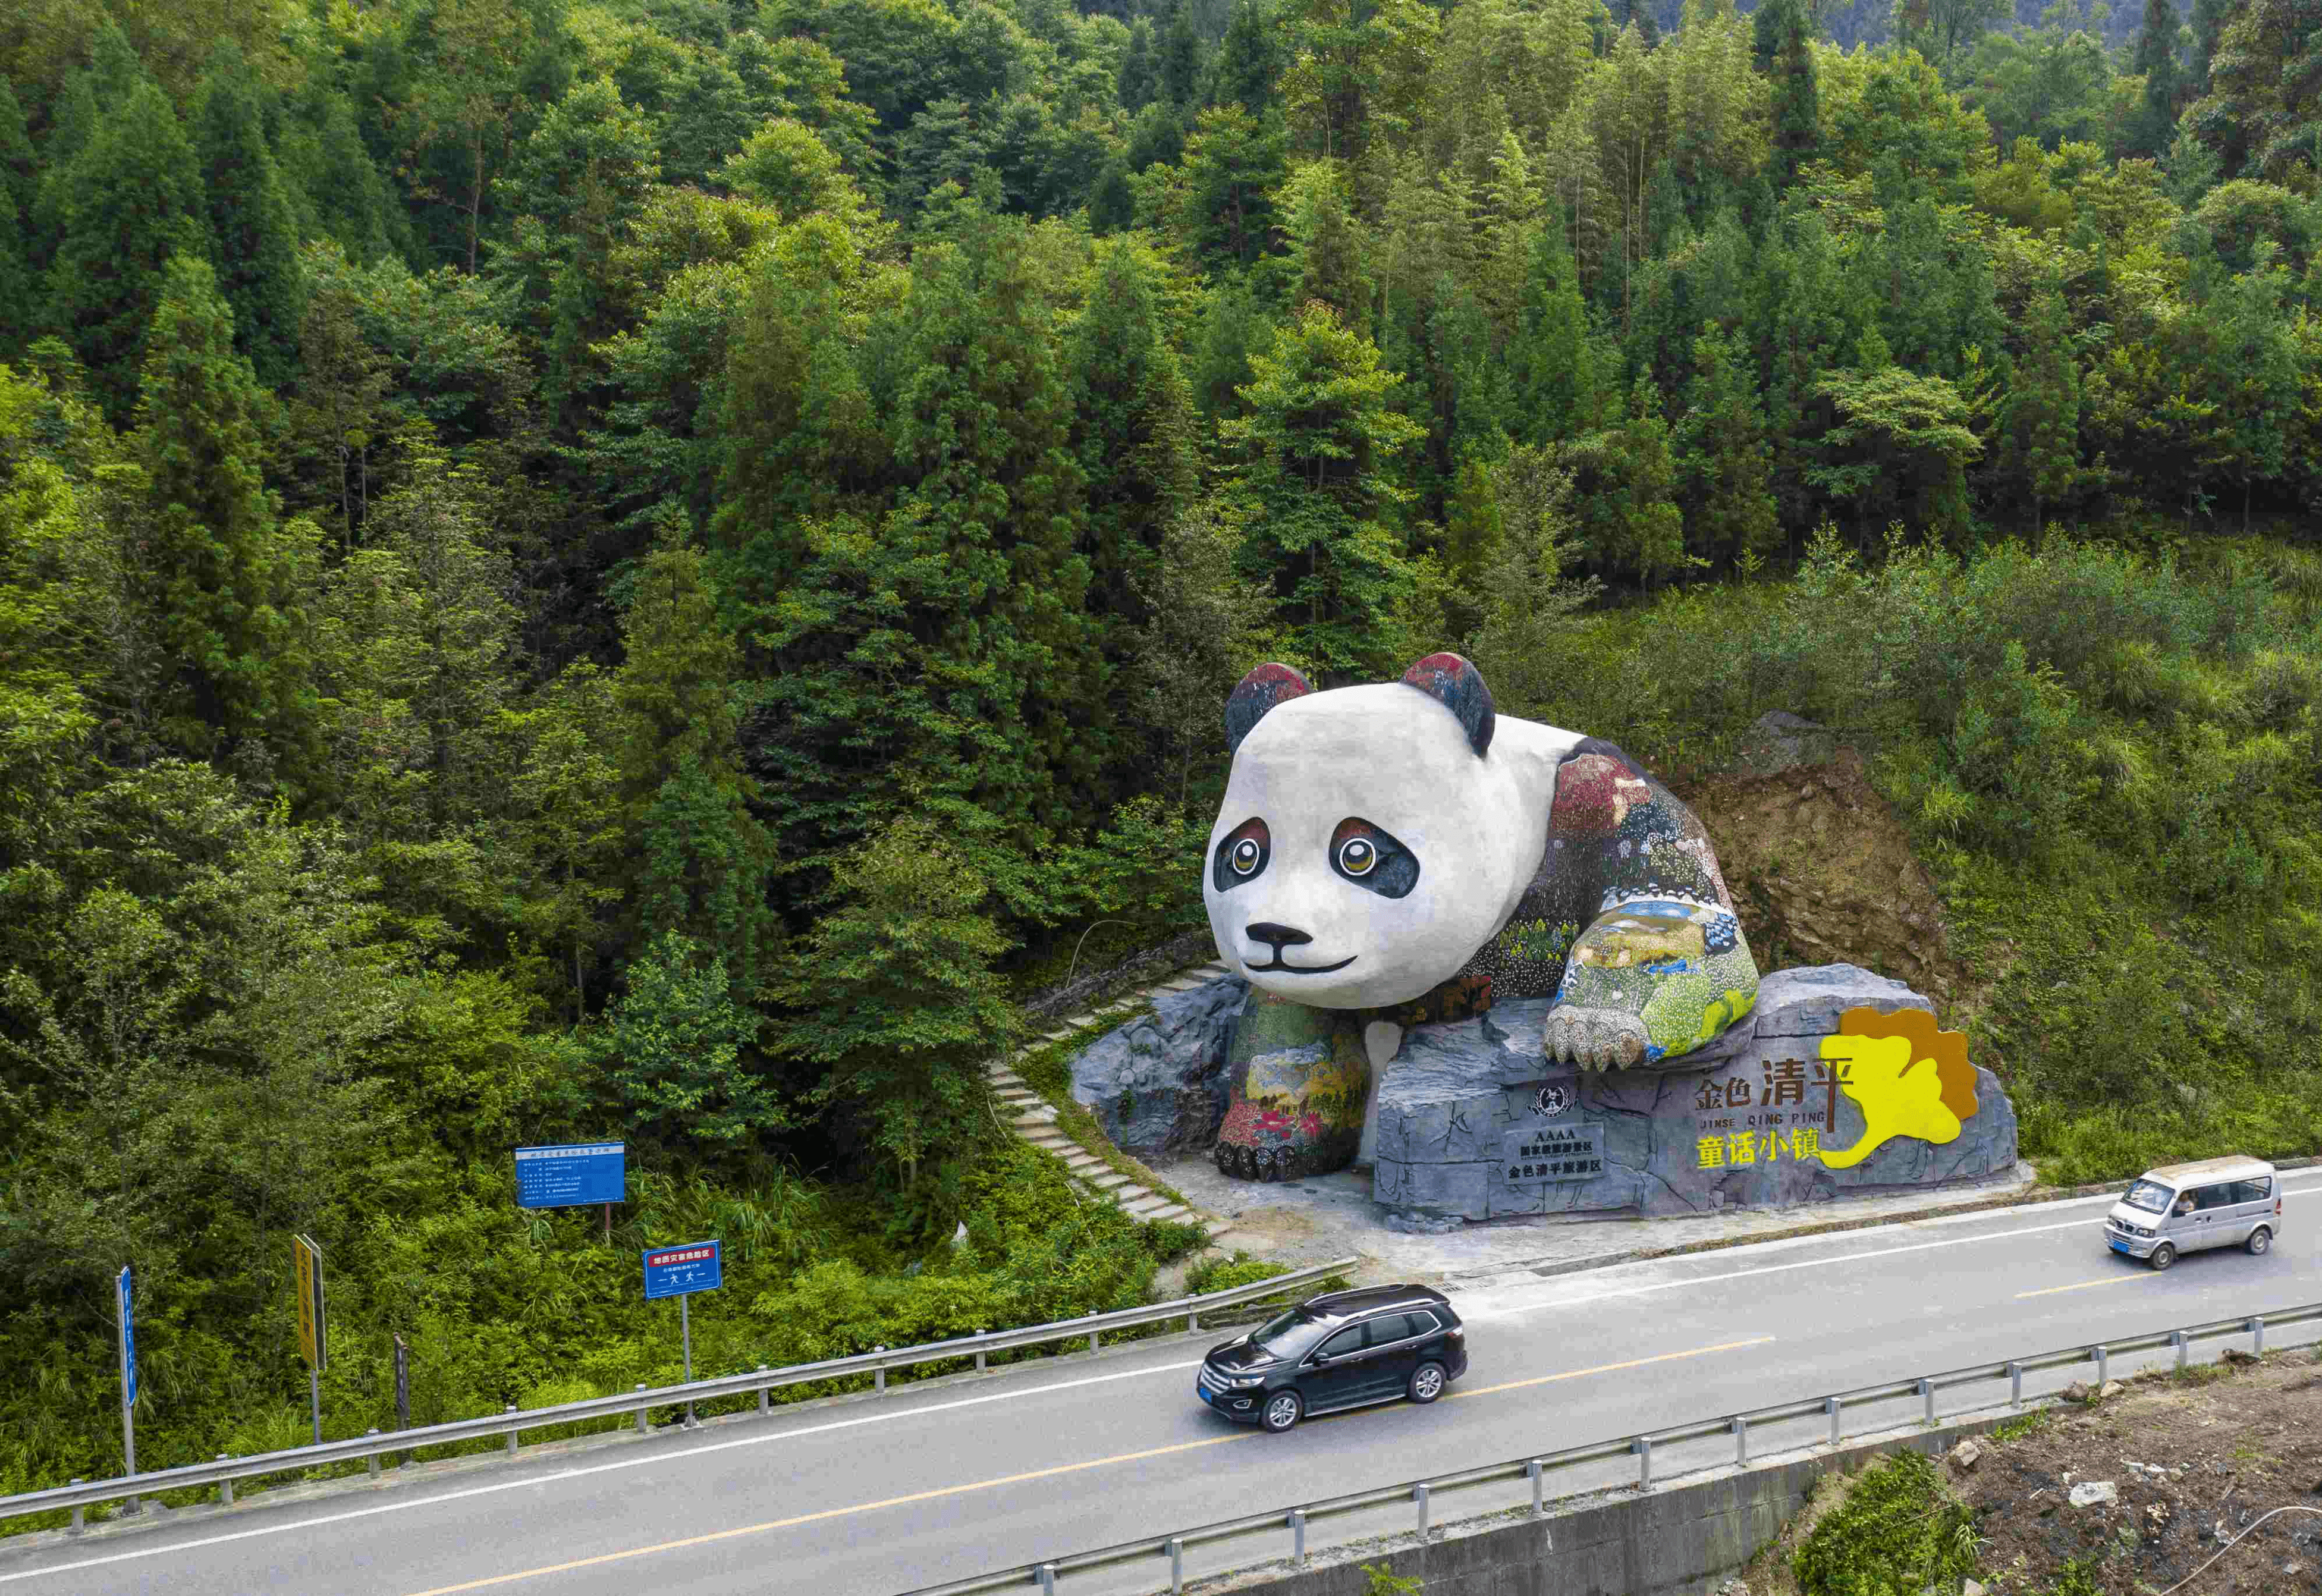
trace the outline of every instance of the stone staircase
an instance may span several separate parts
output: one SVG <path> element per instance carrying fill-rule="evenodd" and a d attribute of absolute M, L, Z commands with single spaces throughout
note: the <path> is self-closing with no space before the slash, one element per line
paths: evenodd
<path fill-rule="evenodd" d="M 1011 1062 L 1039 1045 L 1061 1041 L 1108 1017 L 1128 1017 L 1161 995 L 1191 990 L 1230 973 L 1221 963 L 1213 961 L 1065 1020 L 1007 1061 L 987 1064 L 987 1077 L 1013 1132 L 1029 1144 L 1059 1159 L 1077 1183 L 1096 1195 L 1109 1199 L 1139 1220 L 1170 1221 L 1199 1226 L 1214 1240 L 1225 1230 L 1225 1222 L 1151 1190 L 1082 1146 L 1056 1125 L 1056 1111 L 1010 1067 Z"/>

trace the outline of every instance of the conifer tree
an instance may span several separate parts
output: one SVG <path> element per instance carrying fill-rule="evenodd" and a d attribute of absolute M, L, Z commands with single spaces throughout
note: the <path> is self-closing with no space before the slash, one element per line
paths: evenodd
<path fill-rule="evenodd" d="M 136 407 L 138 447 L 152 508 L 154 611 L 175 662 L 179 695 L 172 736 L 196 753 L 238 752 L 262 737 L 304 759 L 314 727 L 311 645 L 305 599 L 316 534 L 308 524 L 280 524 L 261 477 L 260 390 L 247 363 L 233 349 L 233 324 L 206 258 L 191 252 L 172 257 L 165 266 Z"/>
<path fill-rule="evenodd" d="M 735 694 L 740 664 L 738 647 L 718 615 L 718 598 L 701 553 L 668 536 L 644 561 L 623 618 L 624 658 L 612 691 L 622 726 L 619 762 L 630 829 L 643 843 L 634 915 L 641 941 L 676 934 L 690 939 L 715 959 L 736 1003 L 754 1001 L 769 978 L 780 950 L 780 931 L 768 901 L 768 887 L 775 859 L 772 839 L 753 810 L 758 786 L 741 768 Z"/>
<path fill-rule="evenodd" d="M 1211 289 L 1187 352 L 1188 374 L 1196 404 L 1211 423 L 1242 411 L 1241 388 L 1250 379 L 1250 355 L 1271 341 L 1272 329 L 1256 287 L 1246 272 L 1227 272 Z"/>
<path fill-rule="evenodd" d="M 1279 623 L 1298 661 L 1313 666 L 1328 686 L 1393 674 L 1400 643 L 1394 623 L 1412 578 L 1388 523 L 1411 496 L 1394 480 L 1397 458 L 1422 437 L 1424 430 L 1391 408 L 1391 396 L 1403 378 L 1385 369 L 1372 341 L 1344 326 L 1326 304 L 1309 302 L 1252 360 L 1252 380 L 1240 390 L 1248 413 L 1220 423 L 1221 440 L 1237 454 L 1230 493 L 1249 516 L 1238 563 L 1246 579 L 1272 584 Z"/>
<path fill-rule="evenodd" d="M 882 309 L 865 318 L 849 278 L 863 266 L 832 247 L 831 224 L 811 218 L 755 291 L 728 363 L 729 461 L 717 527 L 736 616 L 754 645 L 750 753 L 786 857 L 790 901 L 820 895 L 841 855 L 910 807 L 935 814 L 1014 913 L 1054 912 L 1047 839 L 1092 819 L 1097 749 L 1075 724 L 1083 689 L 1096 673 L 1082 540 L 1082 471 L 1072 448 L 1072 392 L 1057 361 L 1054 324 L 1027 259 L 1028 230 L 969 201 L 953 201 L 949 239 L 917 250 L 905 294 L 882 287 Z"/>
<path fill-rule="evenodd" d="M 799 1017 L 782 1028 L 776 1049 L 815 1067 L 815 1099 L 861 1138 L 872 1158 L 896 1170 L 907 1186 L 930 1163 L 960 1148 L 981 1110 L 983 1061 L 1006 1050 L 1010 1029 L 1009 1006 L 992 964 L 1008 945 L 990 917 L 995 904 L 972 854 L 931 815 L 907 813 L 842 862 L 836 875 L 838 907 L 816 922 L 776 993 Z"/>
<path fill-rule="evenodd" d="M 1678 473 L 1686 488 L 1687 543 L 1695 554 L 1729 558 L 1769 552 L 1780 541 L 1779 523 L 1771 488 L 1770 449 L 1746 342 L 1739 332 L 1721 333 L 1711 324 L 1696 339 L 1683 414 L 1676 430 Z"/>
<path fill-rule="evenodd" d="M 1691 563 L 1686 550 L 1682 514 L 1674 501 L 1678 477 L 1661 397 L 1649 368 L 1641 370 L 1618 416 L 1606 416 L 1605 425 L 1563 446 L 1559 456 L 1579 474 L 1577 511 L 1583 543 L 1602 570 L 1640 579 L 1648 588 Z"/>
<path fill-rule="evenodd" d="M 211 245 L 197 159 L 162 91 L 149 81 L 140 81 L 118 113 L 106 116 L 65 176 L 60 195 L 62 234 L 49 276 L 50 315 L 91 372 L 93 382 L 116 422 L 126 418 L 136 401 L 140 359 L 161 298 L 166 265 L 175 254 L 209 259 Z"/>
<path fill-rule="evenodd" d="M 307 222 L 307 233 L 333 238 L 353 261 L 365 266 L 407 252 L 409 221 L 395 200 L 363 141 L 347 98 L 317 81 L 300 105 L 296 132 L 282 152 L 285 179 Z"/>
<path fill-rule="evenodd" d="M 673 1145 L 747 1153 L 767 1134 L 787 1127 L 791 1117 L 754 1050 L 764 1018 L 734 996 L 734 980 L 721 955 L 681 932 L 667 931 L 654 937 L 625 971 L 626 989 L 608 1011 L 603 1040 L 610 1080 L 640 1129 Z"/>
<path fill-rule="evenodd" d="M 1122 51 L 1117 72 L 1117 98 L 1122 111 L 1133 117 L 1155 101 L 1158 89 L 1158 75 L 1151 19 L 1138 16 L 1129 26 L 1128 41 Z"/>
<path fill-rule="evenodd" d="M 2207 95 L 2212 87 L 2213 67 L 2225 28 L 2234 11 L 2233 0 L 2192 0 L 2189 20 L 2192 35 L 2183 91 L 2191 99 Z"/>
<path fill-rule="evenodd" d="M 1266 0 L 1240 0 L 1211 63 L 1211 105 L 1236 105 L 1255 118 L 1273 108 L 1283 66 L 1282 52 Z"/>
<path fill-rule="evenodd" d="M 1787 186 L 1802 165 L 1814 159 L 1820 147 L 1819 84 L 1811 20 L 1805 0 L 1768 0 L 1757 14 L 1761 31 L 1770 13 L 1774 35 L 1769 68 L 1772 87 L 1772 152 L 1777 185 Z"/>
<path fill-rule="evenodd" d="M 2024 356 L 2017 363 L 2001 418 L 2003 463 L 2031 506 L 2033 531 L 2041 529 L 2044 509 L 2072 492 L 2080 477 L 2079 445 L 2081 401 L 2080 377 L 2070 340 L 2069 322 L 2060 284 L 2051 278 L 2034 296 L 2025 315 Z"/>
<path fill-rule="evenodd" d="M 30 249 L 33 209 L 38 191 L 33 154 L 20 104 L 5 78 L 0 78 L 0 360 L 11 360 L 34 330 L 36 300 L 34 269 Z"/>
<path fill-rule="evenodd" d="M 2156 158 L 2165 150 L 2178 114 L 2179 69 L 2176 50 L 2180 22 L 2174 0 L 2147 0 L 2137 39 L 2132 70 L 2144 77 L 2144 116 L 2136 139 L 2138 151 Z"/>
<path fill-rule="evenodd" d="M 1160 94 L 1174 106 L 1185 109 L 1195 102 L 1202 61 L 1202 43 L 1194 24 L 1191 0 L 1180 0 L 1171 21 L 1159 40 L 1156 62 Z"/>
<path fill-rule="evenodd" d="M 24 254 L 32 271 L 44 276 L 52 262 L 64 230 L 69 174 L 95 131 L 97 120 L 95 95 L 88 71 L 81 70 L 71 73 L 50 107 L 49 127 L 39 149 L 39 163 L 32 200 L 26 214 L 29 230 L 24 240 Z"/>
<path fill-rule="evenodd" d="M 1517 327 L 1506 351 L 1514 397 L 1518 441 L 1538 444 L 1553 442 L 1593 427 L 1600 397 L 1586 312 L 1559 216 L 1551 216 L 1531 230 L 1528 270 Z"/>
<path fill-rule="evenodd" d="M 1096 284 L 1067 348 L 1066 366 L 1074 381 L 1074 448 L 1087 484 L 1083 547 L 1090 567 L 1088 609 L 1095 623 L 1108 683 L 1118 679 L 1135 651 L 1139 630 L 1147 625 L 1166 528 L 1186 506 L 1196 486 L 1197 461 L 1190 389 L 1165 333 L 1155 270 L 1135 245 L 1123 241 L 1100 251 Z M 1115 695 L 1102 689 L 1087 701 L 1111 713 Z M 1117 758 L 1131 752 L 1120 747 L 1110 752 Z"/>
<path fill-rule="evenodd" d="M 1284 187 L 1281 201 L 1293 246 L 1289 264 L 1294 274 L 1289 306 L 1294 310 L 1310 301 L 1329 305 L 1342 321 L 1358 325 L 1367 321 L 1372 293 L 1339 162 L 1311 161 L 1296 169 Z"/>
<path fill-rule="evenodd" d="M 222 41 L 211 56 L 195 99 L 191 131 L 200 170 L 220 288 L 235 315 L 236 342 L 262 384 L 271 388 L 287 381 L 295 369 L 305 290 L 297 260 L 297 222 L 290 197 L 265 137 L 256 77 L 236 43 Z"/>

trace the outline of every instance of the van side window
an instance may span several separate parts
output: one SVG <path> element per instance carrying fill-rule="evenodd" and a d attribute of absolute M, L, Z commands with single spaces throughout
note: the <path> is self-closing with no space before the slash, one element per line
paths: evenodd
<path fill-rule="evenodd" d="M 1334 1358 L 1347 1355 L 1361 1349 L 1364 1340 L 1364 1327 L 1358 1325 L 1339 1332 L 1325 1341 L 1318 1350 L 1321 1354 Z"/>
<path fill-rule="evenodd" d="M 2210 1210 L 2230 1206 L 2236 1200 L 2234 1195 L 2237 1183 L 2228 1182 L 2199 1188 L 2195 1194 L 2195 1206 L 2198 1210 Z"/>
<path fill-rule="evenodd" d="M 2234 1200 L 2238 1203 L 2264 1201 L 2271 1199 L 2272 1184 L 2271 1177 L 2235 1182 Z"/>

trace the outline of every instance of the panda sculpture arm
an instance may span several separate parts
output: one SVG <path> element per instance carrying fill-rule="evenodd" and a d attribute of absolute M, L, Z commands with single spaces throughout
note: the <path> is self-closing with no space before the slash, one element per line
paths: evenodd
<path fill-rule="evenodd" d="M 1559 767 L 1541 871 L 1528 898 L 1579 929 L 1566 956 L 1543 1043 L 1549 1056 L 1593 1067 L 1634 1066 L 1679 1057 L 1715 1038 L 1754 1006 L 1759 974 L 1705 830 L 1688 808 L 1614 744 L 1589 738 L 1577 743 Z"/>

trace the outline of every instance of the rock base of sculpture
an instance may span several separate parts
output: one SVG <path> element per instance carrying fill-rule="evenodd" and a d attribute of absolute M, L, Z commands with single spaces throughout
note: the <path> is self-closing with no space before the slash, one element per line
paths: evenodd
<path fill-rule="evenodd" d="M 1754 1016 L 1679 1070 L 1587 1072 L 1551 1066 L 1540 1052 L 1549 999 L 1505 1003 L 1476 1019 L 1413 1027 L 1385 1072 L 1377 1096 L 1374 1199 L 1394 1212 L 1473 1220 L 1603 1212 L 1653 1217 L 1808 1204 L 1834 1197 L 1984 1181 L 2015 1172 L 2017 1126 L 2012 1106 L 1990 1072 L 1973 1069 L 1973 1110 L 1942 1126 L 1943 1142 L 1903 1132 L 1880 1142 L 1876 1126 L 1823 1048 L 1850 1014 L 1933 1008 L 1906 986 L 1846 964 L 1773 972 L 1763 979 Z"/>
<path fill-rule="evenodd" d="M 1248 981 L 1229 975 L 1187 990 L 1161 994 L 1153 1001 L 1152 1009 L 1103 1036 L 1074 1056 L 1070 1064 L 1072 1097 L 1089 1110 L 1117 1146 L 1141 1157 L 1209 1151 L 1228 1110 L 1227 1062 L 1240 1014 L 1251 990 Z"/>
<path fill-rule="evenodd" d="M 2017 1160 L 2016 1113 L 1996 1079 L 1956 1053 L 1946 1064 L 1906 1051 L 1899 1072 L 1931 1119 L 1860 1101 L 1845 1077 L 1881 1044 L 1825 1048 L 1825 1039 L 1868 1028 L 1861 1017 L 1921 1011 L 1933 1035 L 1933 1005 L 1903 983 L 1842 963 L 1767 974 L 1751 1015 L 1677 1068 L 1593 1072 L 1550 1062 L 1540 1044 L 1550 999 L 1504 1002 L 1479 1017 L 1412 1026 L 1383 1072 L 1371 1109 L 1376 1126 L 1373 1192 L 1392 1227 L 1435 1231 L 1471 1220 L 1587 1214 L 1659 1217 L 1802 1205 L 1835 1197 L 1976 1182 L 2012 1175 Z M 1361 1115 L 1363 1060 L 1344 1044 L 1359 1031 L 1350 1017 L 1284 1004 L 1230 976 L 1156 999 L 1153 1011 L 1107 1035 L 1073 1060 L 1073 1091 L 1120 1147 L 1144 1156 L 1210 1153 L 1233 1173 L 1279 1180 L 1344 1165 Z M 1229 1103 L 1255 1101 L 1251 1125 L 1227 1126 Z M 1938 1096 L 1962 1112 L 1925 1109 Z"/>

